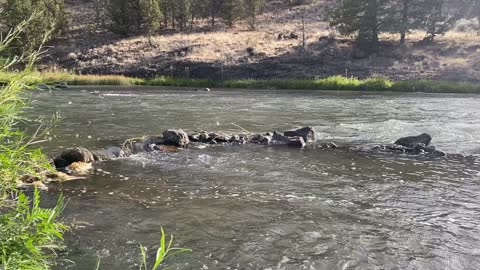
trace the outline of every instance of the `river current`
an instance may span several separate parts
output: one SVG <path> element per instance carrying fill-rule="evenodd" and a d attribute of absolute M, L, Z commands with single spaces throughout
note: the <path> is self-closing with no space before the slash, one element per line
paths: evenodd
<path fill-rule="evenodd" d="M 60 255 L 61 262 L 57 269 L 94 269 L 97 257 L 101 258 L 101 269 L 137 269 L 140 258 L 139 244 L 146 246 L 152 258 L 159 241 L 161 227 L 175 236 L 175 245 L 193 249 L 168 260 L 167 265 L 177 269 L 423 269 L 478 269 L 480 262 L 480 95 L 420 94 L 293 91 L 215 91 L 209 92 L 171 91 L 148 88 L 87 88 L 34 93 L 28 114 L 33 117 L 48 117 L 58 111 L 63 118 L 50 135 L 51 141 L 42 145 L 47 153 L 52 155 L 74 145 L 94 149 L 116 145 L 128 138 L 157 134 L 168 128 L 236 132 L 264 132 L 311 125 L 317 130 L 320 140 L 345 145 L 371 146 L 394 141 L 400 137 L 426 132 L 433 135 L 433 144 L 450 155 L 446 158 L 430 159 L 401 155 L 250 145 L 230 145 L 177 151 L 145 153 L 97 164 L 95 173 L 90 178 L 52 186 L 46 197 L 48 206 L 62 192 L 68 201 L 63 217 L 73 228 L 66 236 L 68 250 Z"/>

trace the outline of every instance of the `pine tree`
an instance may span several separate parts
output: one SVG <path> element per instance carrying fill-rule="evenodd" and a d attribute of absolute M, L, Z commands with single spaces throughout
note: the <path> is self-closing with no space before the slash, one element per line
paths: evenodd
<path fill-rule="evenodd" d="M 176 8 L 175 8 L 177 12 L 175 20 L 177 21 L 181 32 L 185 30 L 187 26 L 187 22 L 188 22 L 191 16 L 191 4 L 190 0 L 176 0 Z"/>
<path fill-rule="evenodd" d="M 217 16 L 219 15 L 220 11 L 222 8 L 224 1 L 225 0 L 209 0 L 209 4 L 208 2 L 209 7 L 209 11 L 212 29 L 215 25 Z"/>
<path fill-rule="evenodd" d="M 367 52 L 375 52 L 378 48 L 378 44 L 379 26 L 381 21 L 380 18 L 384 18 L 386 8 L 388 0 L 383 1 L 375 0 L 337 0 L 336 6 L 329 11 L 330 19 L 330 25 L 336 27 L 342 35 L 349 35 L 356 34 L 357 36 L 358 47 Z"/>
<path fill-rule="evenodd" d="M 433 42 L 436 36 L 444 33 L 451 29 L 455 21 L 455 17 L 452 16 L 446 13 L 444 9 L 445 0 L 424 0 L 420 6 L 421 9 L 426 11 L 426 16 L 423 18 L 422 23 L 423 28 L 426 32 L 426 36 L 425 40 Z"/>
<path fill-rule="evenodd" d="M 149 42 L 150 46 L 153 46 L 152 40 L 152 36 L 156 30 L 157 31 L 160 27 L 160 23 L 163 15 L 160 9 L 158 0 L 140 0 L 140 2 L 143 18 L 145 21 L 147 26 L 147 30 Z"/>
<path fill-rule="evenodd" d="M 141 29 L 142 19 L 142 11 L 141 6 L 139 0 L 110 0 L 108 4 L 107 14 L 111 22 L 110 26 L 111 30 L 122 35 L 126 36 L 132 33 L 139 33 Z"/>
<path fill-rule="evenodd" d="M 244 0 L 245 14 L 245 18 L 251 29 L 254 30 L 257 22 L 257 20 L 256 22 L 257 16 L 260 12 L 265 3 L 264 0 Z"/>
<path fill-rule="evenodd" d="M 236 21 L 241 18 L 242 14 L 241 14 L 243 6 L 241 5 L 243 4 L 241 0 L 225 0 L 222 8 L 221 13 L 222 17 L 227 25 L 231 28 L 232 28 Z"/>
<path fill-rule="evenodd" d="M 64 5 L 63 0 L 7 0 L 4 6 L 4 11 L 1 19 L 6 26 L 11 29 L 15 27 L 27 19 L 33 14 L 37 14 L 25 30 L 22 32 L 14 46 L 18 48 L 21 52 L 30 52 L 37 49 L 42 43 L 46 32 L 53 27 L 53 31 L 50 36 L 53 38 L 58 37 L 62 32 L 66 24 Z"/>

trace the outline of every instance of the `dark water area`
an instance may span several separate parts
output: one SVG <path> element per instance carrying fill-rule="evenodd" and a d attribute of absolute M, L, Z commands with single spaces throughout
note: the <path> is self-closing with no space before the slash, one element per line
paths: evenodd
<path fill-rule="evenodd" d="M 85 180 L 74 181 L 51 187 L 45 197 L 52 202 L 61 191 L 69 201 L 63 216 L 73 229 L 65 236 L 69 250 L 61 255 L 62 262 L 56 269 L 94 269 L 97 256 L 102 258 L 102 269 L 138 269 L 140 255 L 139 244 L 147 246 L 152 257 L 159 240 L 161 226 L 174 235 L 177 246 L 192 248 L 193 252 L 179 255 L 166 263 L 176 269 L 474 269 L 480 265 L 480 168 L 478 157 L 480 153 L 480 96 L 468 95 L 392 94 L 364 94 L 348 92 L 254 91 L 228 91 L 200 92 L 118 88 L 106 89 L 87 89 L 35 93 L 29 114 L 33 116 L 48 116 L 59 110 L 63 119 L 51 135 L 52 140 L 44 145 L 46 152 L 53 154 L 75 145 L 94 149 L 117 144 L 128 138 L 160 133 L 167 128 L 176 127 L 191 131 L 198 129 L 242 132 L 238 126 L 255 133 L 309 125 L 315 127 L 321 140 L 334 141 L 341 145 L 372 145 L 392 142 L 401 136 L 431 133 L 436 146 L 452 155 L 436 160 L 402 155 L 363 153 L 334 150 L 304 149 L 254 145 L 209 147 L 205 149 L 193 148 L 172 153 L 159 152 L 145 153 L 97 164 L 95 174 Z"/>

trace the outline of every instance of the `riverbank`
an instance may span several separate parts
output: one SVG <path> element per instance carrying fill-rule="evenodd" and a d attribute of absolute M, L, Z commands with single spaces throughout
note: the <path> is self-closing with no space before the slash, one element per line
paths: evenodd
<path fill-rule="evenodd" d="M 128 85 L 187 87 L 216 88 L 253 89 L 282 89 L 305 90 L 337 90 L 360 91 L 383 91 L 406 92 L 449 93 L 480 93 L 480 84 L 469 82 L 459 82 L 428 80 L 420 80 L 394 81 L 385 78 L 377 77 L 373 77 L 365 79 L 349 78 L 341 76 L 333 76 L 321 79 L 303 79 L 254 80 L 254 79 L 235 80 L 215 81 L 204 79 L 172 78 L 168 77 L 159 77 L 148 79 L 127 77 L 122 75 L 77 75 L 66 73 L 35 73 L 25 78 L 27 83 L 33 85 L 43 84 L 50 85 L 54 85 L 65 83 L 68 85 L 97 85 L 130 86 Z M 14 77 L 15 73 L 0 73 L 0 82 L 7 82 Z"/>

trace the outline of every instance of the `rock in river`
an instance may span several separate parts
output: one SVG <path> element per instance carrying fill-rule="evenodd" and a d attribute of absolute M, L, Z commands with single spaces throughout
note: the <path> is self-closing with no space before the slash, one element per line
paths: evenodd
<path fill-rule="evenodd" d="M 181 147 L 186 147 L 190 142 L 189 138 L 187 133 L 181 129 L 169 129 L 165 131 L 164 131 L 163 135 L 164 139 L 164 144 L 171 145 L 175 145 Z"/>
<path fill-rule="evenodd" d="M 72 164 L 73 163 L 78 162 L 91 163 L 95 161 L 94 155 L 87 149 L 82 147 L 73 147 L 75 148 L 70 148 L 61 153 L 59 156 L 54 159 L 54 163 L 56 168 L 64 168 Z"/>
<path fill-rule="evenodd" d="M 419 144 L 423 144 L 425 148 L 426 147 L 429 146 L 432 140 L 432 136 L 426 133 L 423 133 L 423 134 L 416 136 L 404 137 L 397 140 L 394 144 L 403 146 L 414 149 L 418 147 Z"/>
<path fill-rule="evenodd" d="M 317 135 L 315 130 L 311 127 L 304 127 L 302 128 L 289 130 L 284 132 L 284 135 L 288 137 L 294 137 L 298 136 L 303 138 L 303 139 L 306 143 L 315 142 L 317 141 Z"/>

